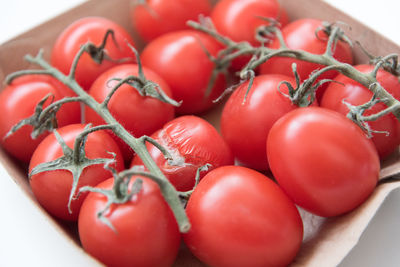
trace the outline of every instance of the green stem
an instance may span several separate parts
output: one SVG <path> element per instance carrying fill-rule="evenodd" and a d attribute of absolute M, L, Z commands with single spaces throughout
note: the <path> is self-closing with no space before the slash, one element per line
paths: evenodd
<path fill-rule="evenodd" d="M 60 106 L 67 103 L 72 102 L 79 102 L 83 101 L 83 98 L 79 97 L 67 97 L 52 103 L 49 105 L 44 109 L 39 117 L 39 121 L 48 115 L 47 114 L 47 113 L 52 112 L 53 109 L 57 109 Z"/>
<path fill-rule="evenodd" d="M 166 181 L 160 188 L 162 193 L 174 214 L 181 232 L 187 232 L 190 228 L 190 223 L 183 207 L 181 203 L 177 192 L 175 188 L 168 180 L 151 157 L 144 144 L 138 139 L 132 136 L 111 114 L 108 109 L 98 102 L 92 97 L 74 80 L 72 75 L 66 76 L 58 70 L 53 67 L 42 58 L 41 54 L 35 57 L 27 55 L 25 60 L 38 65 L 49 72 L 49 74 L 65 84 L 80 97 L 81 97 L 83 102 L 89 107 L 93 109 L 107 124 L 114 125 L 113 132 L 130 146 L 142 160 L 147 169 L 154 175 Z M 86 46 L 82 46 L 78 54 L 82 55 Z M 76 57 L 75 64 L 79 61 Z"/>
<path fill-rule="evenodd" d="M 400 102 L 382 87 L 377 81 L 375 75 L 362 73 L 349 64 L 341 62 L 332 57 L 330 51 L 334 42 L 333 36 L 328 42 L 326 53 L 322 54 L 315 54 L 300 50 L 290 49 L 285 47 L 281 47 L 277 49 L 270 48 L 261 46 L 261 47 L 256 48 L 246 42 L 237 43 L 226 37 L 221 36 L 221 35 L 213 29 L 205 27 L 198 23 L 189 20 L 188 25 L 195 29 L 208 34 L 223 44 L 229 49 L 231 47 L 239 47 L 239 43 L 241 48 L 248 50 L 254 49 L 259 51 L 260 57 L 247 66 L 242 72 L 250 69 L 254 69 L 264 63 L 273 56 L 277 56 L 293 58 L 325 66 L 336 65 L 335 69 L 344 75 L 358 82 L 372 91 L 379 99 L 385 99 L 385 103 L 388 107 L 395 106 L 395 108 L 390 109 L 400 122 Z M 335 30 L 336 26 L 332 26 L 332 34 L 338 37 L 339 31 Z M 392 55 L 387 56 L 392 59 Z M 375 86 L 370 86 L 373 84 L 378 84 Z"/>

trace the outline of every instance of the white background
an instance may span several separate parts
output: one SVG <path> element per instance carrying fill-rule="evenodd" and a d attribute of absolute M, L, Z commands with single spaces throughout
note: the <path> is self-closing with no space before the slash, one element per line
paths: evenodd
<path fill-rule="evenodd" d="M 8 176 L 4 169 L 0 165 L 0 266 L 69 266 L 82 266 L 81 259 L 75 255 L 72 244 L 61 242 L 63 237 L 51 227 L 48 221 L 40 216 L 40 212 Z M 341 265 L 343 267 L 358 266 L 368 267 L 377 266 L 383 267 L 393 266 L 400 266 L 400 191 L 398 190 L 390 195 L 369 226 L 356 247 L 344 261 Z M 32 27 L 49 19 L 84 1 L 82 0 L 16 0 L 10 1 L 0 0 L 0 43 L 5 41 L 19 34 Z M 400 45 L 400 33 L 398 20 L 400 9 L 400 3 L 396 0 L 367 1 L 363 0 L 325 0 L 388 37 Z"/>

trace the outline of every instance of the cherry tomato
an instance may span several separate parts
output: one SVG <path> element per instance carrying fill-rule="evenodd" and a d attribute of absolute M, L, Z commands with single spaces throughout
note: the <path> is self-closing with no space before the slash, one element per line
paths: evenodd
<path fill-rule="evenodd" d="M 166 124 L 163 128 L 152 135 L 152 138 L 165 147 L 174 159 L 169 163 L 159 149 L 149 143 L 147 147 L 152 157 L 166 176 L 179 192 L 193 189 L 197 169 L 207 164 L 211 164 L 209 170 L 216 168 L 220 166 L 233 164 L 233 157 L 230 149 L 214 127 L 205 120 L 195 116 L 183 116 L 173 120 Z M 137 155 L 133 160 L 131 166 L 144 164 Z M 203 171 L 200 176 L 202 177 L 207 173 Z"/>
<path fill-rule="evenodd" d="M 135 29 L 144 40 L 148 42 L 163 34 L 174 31 L 188 29 L 186 22 L 189 20 L 197 21 L 200 14 L 207 16 L 211 13 L 211 5 L 209 0 L 199 0 L 195 1 L 189 0 L 150 0 L 143 4 L 135 4 L 131 6 L 130 13 L 132 22 Z"/>
<path fill-rule="evenodd" d="M 260 170 L 265 170 L 268 166 L 265 145 L 269 131 L 274 123 L 281 117 L 288 112 L 299 107 L 291 103 L 290 99 L 282 94 L 288 92 L 287 86 L 283 84 L 280 87 L 281 93 L 278 89 L 279 82 L 286 81 L 295 86 L 295 82 L 292 77 L 276 74 L 260 75 L 255 77 L 253 84 L 248 94 L 245 102 L 243 102 L 248 88 L 249 82 L 244 83 L 238 87 L 234 93 L 229 98 L 224 107 L 221 118 L 221 131 L 224 138 L 238 161 L 245 166 Z"/>
<path fill-rule="evenodd" d="M 195 256 L 208 265 L 213 266 L 227 266 L 231 267 L 240 266 L 286 266 L 293 260 L 299 250 L 303 235 L 303 227 L 301 218 L 294 204 L 278 186 L 267 177 L 253 170 L 238 166 L 224 166 L 216 169 L 207 174 L 198 185 L 189 199 L 186 210 L 192 226 L 188 233 L 183 236 L 186 244 Z"/>
<path fill-rule="evenodd" d="M 107 203 L 107 198 L 103 195 L 99 193 L 89 193 L 82 206 L 79 216 L 78 226 L 80 239 L 85 250 L 106 265 L 122 267 L 127 266 L 171 266 L 176 258 L 180 244 L 180 235 L 177 223 L 168 205 L 165 201 L 160 192 L 158 185 L 147 178 L 140 177 L 143 181 L 142 188 L 140 192 L 132 197 L 129 201 L 123 204 L 113 204 L 105 215 L 115 229 L 115 231 L 98 218 L 97 214 L 103 210 Z M 111 189 L 113 184 L 114 179 L 108 179 L 97 186 L 97 188 L 107 189 Z M 139 178 L 134 176 L 133 180 Z"/>
<path fill-rule="evenodd" d="M 67 75 L 74 59 L 81 46 L 89 41 L 98 46 L 102 43 L 106 33 L 109 29 L 113 30 L 115 39 L 109 38 L 105 47 L 106 54 L 110 59 L 104 58 L 101 64 L 96 63 L 86 52 L 81 58 L 78 63 L 75 77 L 77 81 L 85 90 L 89 89 L 92 83 L 101 73 L 118 64 L 118 60 L 127 60 L 133 62 L 134 55 L 128 46 L 127 42 L 133 45 L 133 41 L 128 32 L 119 25 L 112 21 L 101 17 L 88 17 L 77 20 L 67 27 L 58 37 L 53 47 L 51 58 L 51 64 Z"/>
<path fill-rule="evenodd" d="M 29 162 L 34 150 L 44 137 L 48 135 L 46 131 L 35 139 L 30 138 L 33 127 L 29 125 L 24 126 L 6 139 L 4 137 L 12 127 L 22 120 L 32 116 L 34 114 L 36 106 L 46 95 L 51 94 L 51 96 L 45 103 L 44 108 L 50 104 L 51 100 L 56 101 L 61 99 L 66 96 L 74 95 L 62 84 L 55 79 L 49 76 L 39 75 L 26 75 L 13 80 L 11 84 L 5 87 L 0 94 L 0 140 L 1 144 L 11 155 L 24 162 Z M 58 126 L 63 126 L 74 123 L 80 122 L 80 108 L 79 103 L 67 103 L 62 106 L 56 115 Z"/>
<path fill-rule="evenodd" d="M 280 7 L 278 1 L 274 0 L 249 0 L 245 1 L 239 0 L 222 0 L 217 3 L 210 15 L 215 27 L 220 34 L 229 38 L 237 42 L 246 41 L 254 46 L 258 46 L 261 44 L 255 38 L 257 28 L 263 25 L 267 25 L 270 23 L 261 18 L 268 18 L 277 19 L 281 26 L 288 24 L 288 17 L 285 10 Z M 245 56 L 240 56 L 232 61 L 232 71 L 240 71 L 248 62 L 251 58 L 250 54 Z"/>
<path fill-rule="evenodd" d="M 217 31 L 222 35 L 228 37 L 237 42 L 246 41 L 253 45 L 257 46 L 260 44 L 255 37 L 257 28 L 263 25 L 267 25 L 270 23 L 261 18 L 268 18 L 277 19 L 283 27 L 285 25 L 289 22 L 286 11 L 281 8 L 278 1 L 274 0 L 249 0 L 245 1 L 239 0 L 222 0 L 217 3 L 211 14 L 211 18 Z"/>
<path fill-rule="evenodd" d="M 137 137 L 144 135 L 150 135 L 157 130 L 174 117 L 174 107 L 157 99 L 150 97 L 141 96 L 135 87 L 125 84 L 120 87 L 111 98 L 108 107 L 112 115 L 133 135 Z M 114 86 L 119 83 L 112 78 L 118 78 L 122 79 L 132 75 L 138 76 L 138 65 L 134 64 L 124 64 L 113 68 L 105 72 L 99 76 L 90 88 L 89 93 L 92 97 L 99 102 L 103 102 L 106 97 Z M 168 96 L 172 97 L 170 89 L 164 80 L 150 69 L 144 67 L 143 72 L 147 79 L 157 83 L 160 87 Z M 90 108 L 86 107 L 85 112 L 86 121 L 97 125 L 104 124 L 103 120 L 95 111 Z M 120 146 L 126 160 L 131 161 L 133 153 L 129 147 L 119 138 L 113 135 Z"/>
<path fill-rule="evenodd" d="M 340 73 L 334 80 L 340 83 L 331 83 L 327 88 L 322 99 L 321 106 L 327 108 L 337 111 L 345 115 L 349 112 L 348 108 L 342 101 L 344 100 L 353 105 L 361 105 L 371 100 L 373 93 L 365 87 Z M 387 132 L 389 135 L 382 133 L 374 133 L 372 139 L 376 147 L 380 157 L 383 159 L 393 152 L 400 145 L 400 124 L 398 120 L 392 113 L 384 116 L 375 121 L 368 122 L 369 126 L 374 130 Z M 397 77 L 383 70 L 379 70 L 377 74 L 377 80 L 386 90 L 396 98 L 400 100 L 400 83 Z M 386 105 L 382 103 L 378 103 L 366 111 L 363 115 L 369 115 L 377 113 L 386 108 Z M 370 73 L 375 67 L 371 65 L 359 65 L 354 68 L 363 73 Z"/>
<path fill-rule="evenodd" d="M 76 221 L 83 201 L 87 194 L 83 193 L 76 199 L 71 202 L 71 214 L 68 210 L 68 202 L 73 182 L 71 172 L 64 170 L 57 170 L 55 171 L 48 171 L 36 174 L 31 176 L 30 183 L 33 193 L 38 201 L 49 213 L 58 218 L 65 220 Z M 85 149 L 86 157 L 90 159 L 101 158 L 112 158 L 111 152 L 115 153 L 116 164 L 113 166 L 120 172 L 123 168 L 123 159 L 120 151 L 114 140 L 104 131 L 96 131 L 89 134 L 86 142 Z M 29 167 L 29 172 L 39 164 L 52 161 L 63 156 L 62 148 L 56 139 L 54 133 L 46 137 L 38 146 L 32 156 Z M 93 186 L 110 177 L 110 172 L 104 168 L 104 166 L 99 164 L 90 166 L 84 169 L 79 180 L 77 188 L 76 195 L 80 187 L 88 185 Z M 73 124 L 61 128 L 57 130 L 69 148 L 73 148 L 76 137 L 84 130 L 85 125 L 81 124 Z"/>
<path fill-rule="evenodd" d="M 293 199 L 296 204 L 317 215 L 327 217 L 340 215 L 352 210 L 365 201 L 375 188 L 379 176 L 380 164 L 378 155 L 371 140 L 367 138 L 365 133 L 355 124 L 342 115 L 334 111 L 316 107 L 310 107 L 293 110 L 277 121 L 271 129 L 267 141 L 267 154 L 271 170 L 276 180 L 286 193 Z"/>
<path fill-rule="evenodd" d="M 316 35 L 316 30 L 320 27 L 322 27 L 322 21 L 315 19 L 300 19 L 287 24 L 282 30 L 283 37 L 288 48 L 292 49 L 301 50 L 316 54 L 323 54 L 326 49 L 328 37 L 323 31 L 319 31 Z M 264 74 L 275 73 L 286 75 L 293 77 L 292 66 L 293 62 L 297 64 L 297 70 L 302 80 L 307 79 L 312 72 L 323 67 L 321 65 L 300 60 L 291 58 L 277 57 L 273 57 L 265 63 L 260 66 L 260 73 Z M 334 58 L 342 62 L 351 64 L 353 63 L 353 59 L 351 47 L 346 43 L 342 41 L 338 41 L 335 49 L 333 53 Z M 320 76 L 318 80 L 325 79 L 333 79 L 339 72 L 332 70 L 324 73 Z M 326 83 L 317 90 L 317 98 L 319 102 L 327 85 Z M 269 47 L 276 49 L 280 47 L 279 39 L 275 39 Z"/>
<path fill-rule="evenodd" d="M 182 101 L 182 105 L 175 110 L 179 113 L 184 114 L 198 113 L 208 109 L 213 105 L 212 101 L 216 99 L 223 91 L 226 87 L 225 75 L 219 74 L 215 82 L 210 95 L 206 96 L 206 90 L 215 64 L 208 58 L 205 48 L 211 55 L 216 56 L 221 47 L 219 43 L 211 37 L 205 34 L 199 32 L 187 30 L 169 33 L 161 36 L 155 39 L 146 46 L 143 51 L 141 57 L 143 65 L 148 67 L 160 75 L 169 85 L 175 100 Z"/>

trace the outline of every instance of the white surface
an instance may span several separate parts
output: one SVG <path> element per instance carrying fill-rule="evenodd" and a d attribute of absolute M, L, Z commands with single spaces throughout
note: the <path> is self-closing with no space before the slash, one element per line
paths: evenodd
<path fill-rule="evenodd" d="M 0 225 L 0 266 L 61 266 L 79 266 L 79 258 L 76 257 L 71 244 L 60 242 L 62 236 L 57 232 L 52 230 L 49 222 L 37 215 L 39 211 L 8 176 L 0 165 L 0 208 L 1 212 Z M 396 190 L 387 200 L 369 226 L 356 247 L 344 261 L 341 267 L 360 266 L 366 267 L 378 266 L 383 267 L 400 266 L 400 226 L 400 190 Z M 82 0 L 38 0 L 34 1 L 28 0 L 15 0 L 11 1 L 1 0 L 0 5 L 1 14 L 0 19 L 0 44 L 5 41 L 46 20 L 84 1 Z M 355 17 L 367 25 L 400 44 L 400 32 L 398 28 L 398 16 L 400 9 L 400 3 L 396 0 L 367 1 L 363 0 L 325 0 L 336 6 Z"/>

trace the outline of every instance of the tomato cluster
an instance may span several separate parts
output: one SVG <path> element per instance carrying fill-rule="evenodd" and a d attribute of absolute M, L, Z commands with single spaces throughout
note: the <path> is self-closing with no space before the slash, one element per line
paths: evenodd
<path fill-rule="evenodd" d="M 366 200 L 375 188 L 379 176 L 380 162 L 394 151 L 400 143 L 400 123 L 393 114 L 386 114 L 370 124 L 371 129 L 381 132 L 369 138 L 366 132 L 346 117 L 350 106 L 363 104 L 372 98 L 372 91 L 335 70 L 322 73 L 316 81 L 333 79 L 318 88 L 316 99 L 308 94 L 309 107 L 295 105 L 288 96 L 305 80 L 324 66 L 288 57 L 273 57 L 257 68 L 254 79 L 241 83 L 223 104 L 213 102 L 231 85 L 234 72 L 244 67 L 251 55 L 240 55 L 227 64 L 221 64 L 221 52 L 226 48 L 213 37 L 187 27 L 186 20 L 197 20 L 199 15 L 210 16 L 216 31 L 234 41 L 280 50 L 283 41 L 288 49 L 300 50 L 319 55 L 326 53 L 329 35 L 320 19 L 302 19 L 290 22 L 286 13 L 276 0 L 221 0 L 213 7 L 206 1 L 169 0 L 151 1 L 132 6 L 130 12 L 133 26 L 146 43 L 139 57 L 135 58 L 134 42 L 127 31 L 112 21 L 98 17 L 83 18 L 68 26 L 56 40 L 52 52 L 51 63 L 73 83 L 81 88 L 78 95 L 52 76 L 31 75 L 14 78 L 0 94 L 0 134 L 2 147 L 18 160 L 29 163 L 30 185 L 37 200 L 49 213 L 59 219 L 77 222 L 80 240 L 85 250 L 108 266 L 170 266 L 175 262 L 182 241 L 198 259 L 210 266 L 284 266 L 292 262 L 300 249 L 303 237 L 303 224 L 296 205 L 320 216 L 338 216 L 353 210 Z M 192 228 L 183 235 L 156 179 L 145 175 L 136 175 L 123 185 L 117 183 L 118 173 L 125 169 L 147 171 L 148 167 L 126 142 L 126 134 L 137 138 L 146 137 L 148 154 L 182 198 Z M 33 140 L 30 135 L 43 118 L 34 115 L 62 99 L 84 96 L 94 98 L 100 105 L 79 105 L 82 99 L 62 104 L 46 122 L 52 127 Z M 400 99 L 400 83 L 397 77 L 379 68 L 376 80 L 395 98 Z M 350 44 L 340 38 L 329 53 L 339 62 L 354 64 Z M 255 36 L 260 26 L 272 26 L 273 20 L 278 22 L 274 27 L 281 27 L 282 38 L 267 36 L 271 40 L 261 43 Z M 213 125 L 201 117 L 218 105 L 223 105 L 221 116 Z M 116 134 L 111 125 L 105 126 L 110 116 L 126 129 L 124 134 Z M 355 69 L 362 73 L 374 72 L 373 65 L 356 65 Z M 373 114 L 385 109 L 384 103 L 375 103 L 366 114 Z M 181 104 L 174 108 L 165 98 L 173 99 Z M 86 50 L 81 57 L 76 56 L 83 46 Z M 21 125 L 9 132 L 12 127 L 27 118 Z M 297 74 L 293 74 L 293 62 L 297 67 Z"/>

